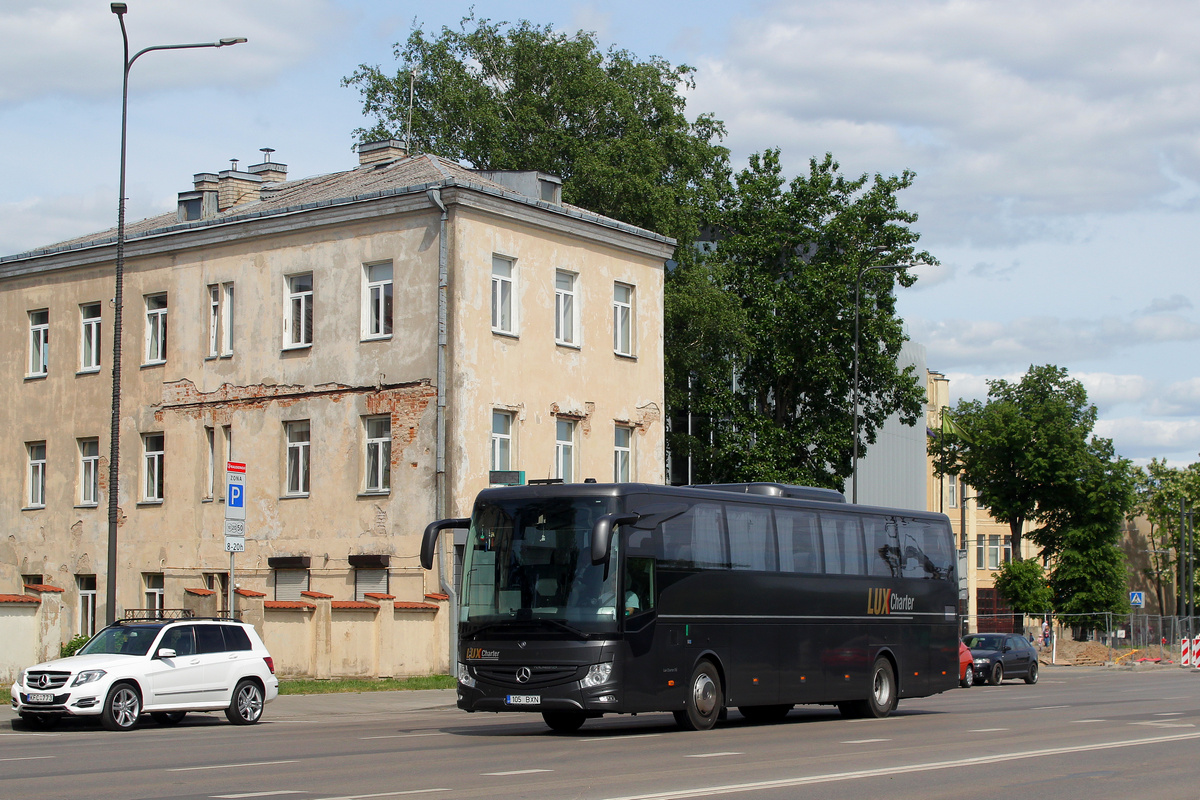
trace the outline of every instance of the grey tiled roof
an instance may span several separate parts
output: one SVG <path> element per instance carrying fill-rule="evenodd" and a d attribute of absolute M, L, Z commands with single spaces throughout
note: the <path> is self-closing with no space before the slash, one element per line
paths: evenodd
<path fill-rule="evenodd" d="M 263 217 L 304 208 L 318 207 L 369 199 L 373 196 L 408 193 L 432 186 L 449 184 L 469 187 L 531 205 L 559 211 L 573 217 L 588 220 L 662 242 L 673 243 L 667 237 L 566 204 L 553 205 L 518 194 L 452 161 L 429 154 L 420 154 L 382 163 L 365 165 L 349 170 L 290 181 L 262 184 L 261 197 L 226 209 L 211 218 L 180 223 L 175 212 L 126 223 L 125 234 L 127 242 L 146 235 L 220 224 L 249 217 Z M 114 242 L 117 232 L 114 228 L 82 236 L 21 254 L 0 258 L 0 262 L 16 260 Z"/>

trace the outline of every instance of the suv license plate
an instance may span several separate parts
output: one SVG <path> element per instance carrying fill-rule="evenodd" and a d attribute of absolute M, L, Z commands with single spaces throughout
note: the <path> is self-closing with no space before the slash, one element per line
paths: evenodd
<path fill-rule="evenodd" d="M 509 705 L 540 705 L 540 695 L 508 695 L 505 702 Z"/>
<path fill-rule="evenodd" d="M 32 703 L 53 703 L 54 697 L 52 693 L 31 693 L 27 695 L 27 702 Z"/>

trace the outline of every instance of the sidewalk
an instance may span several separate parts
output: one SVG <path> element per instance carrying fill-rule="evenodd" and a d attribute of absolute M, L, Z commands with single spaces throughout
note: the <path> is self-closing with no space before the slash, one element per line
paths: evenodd
<path fill-rule="evenodd" d="M 432 689 L 427 690 L 392 691 L 301 695 L 283 695 L 271 702 L 267 708 L 267 713 L 273 718 L 280 719 L 317 716 L 346 716 L 364 714 L 397 713 L 435 709 L 454 709 L 456 702 L 456 689 Z"/>

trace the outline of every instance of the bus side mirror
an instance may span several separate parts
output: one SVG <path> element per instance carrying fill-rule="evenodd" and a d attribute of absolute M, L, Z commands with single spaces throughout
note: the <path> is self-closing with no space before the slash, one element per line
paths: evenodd
<path fill-rule="evenodd" d="M 592 528 L 591 549 L 591 560 L 593 565 L 599 566 L 605 564 L 608 560 L 613 529 L 617 525 L 636 523 L 640 516 L 635 513 L 613 513 L 604 515 L 597 520 Z"/>
<path fill-rule="evenodd" d="M 423 536 L 420 555 L 421 566 L 428 571 L 433 565 L 434 554 L 436 550 L 438 536 L 443 529 L 456 528 L 468 529 L 470 525 L 470 518 L 458 518 L 454 519 L 445 519 L 433 522 L 426 526 Z"/>

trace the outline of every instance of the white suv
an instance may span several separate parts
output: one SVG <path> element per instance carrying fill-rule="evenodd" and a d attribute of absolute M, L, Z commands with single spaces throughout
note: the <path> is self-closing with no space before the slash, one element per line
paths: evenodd
<path fill-rule="evenodd" d="M 232 724 L 253 724 L 260 719 L 264 704 L 278 696 L 278 686 L 273 661 L 252 625 L 226 620 L 185 619 L 121 621 L 102 630 L 74 655 L 23 669 L 11 689 L 12 707 L 27 724 L 50 728 L 65 716 L 99 716 L 105 729 L 132 730 L 142 713 L 149 713 L 155 721 L 169 726 L 180 722 L 188 711 L 223 711 Z"/>

